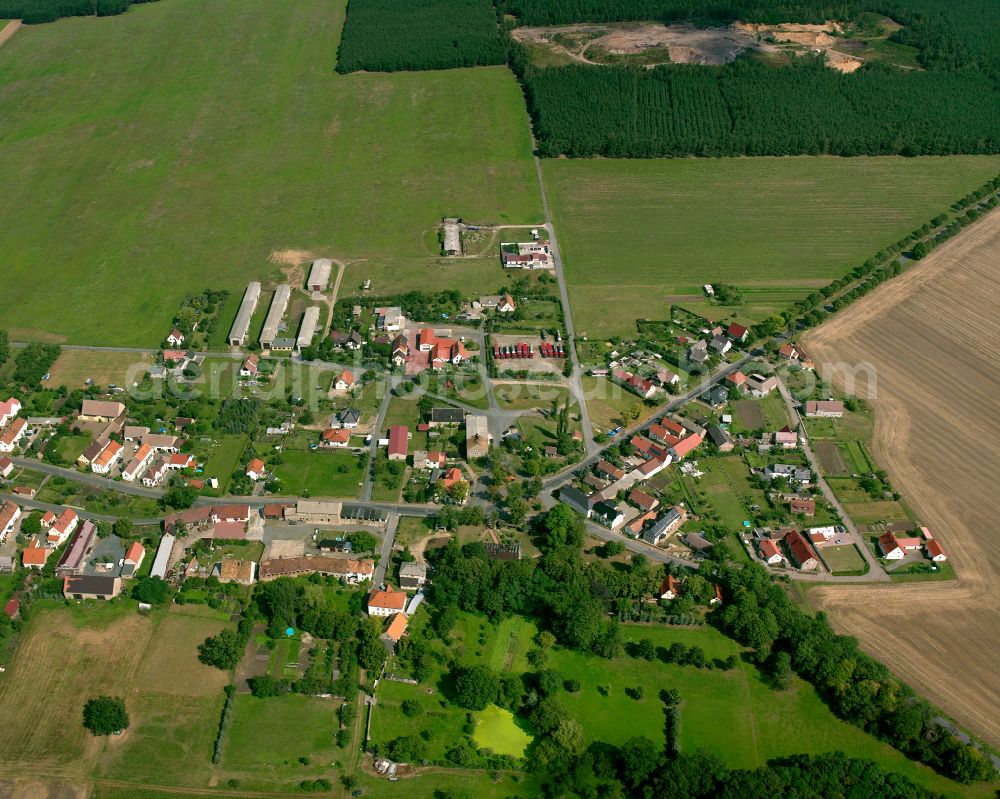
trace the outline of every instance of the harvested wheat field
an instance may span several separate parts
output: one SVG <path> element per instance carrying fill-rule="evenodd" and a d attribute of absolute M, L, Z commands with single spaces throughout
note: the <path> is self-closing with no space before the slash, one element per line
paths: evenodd
<path fill-rule="evenodd" d="M 880 288 L 808 336 L 805 343 L 819 364 L 871 362 L 877 370 L 875 455 L 901 493 L 944 546 L 957 572 L 958 580 L 871 586 L 824 586 L 811 593 L 818 607 L 828 611 L 836 630 L 857 636 L 868 651 L 962 724 L 994 745 L 1000 745 L 1000 636 L 1000 535 L 996 523 L 996 476 L 1000 468 L 1000 324 L 996 311 L 1000 303 L 1000 211 L 996 211 L 939 249 L 914 269 Z"/>

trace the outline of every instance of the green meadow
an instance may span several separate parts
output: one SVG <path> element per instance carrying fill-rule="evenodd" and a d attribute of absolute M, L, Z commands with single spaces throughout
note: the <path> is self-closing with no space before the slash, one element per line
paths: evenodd
<path fill-rule="evenodd" d="M 53 24 L 24 27 L 0 52 L 0 250 L 4 255 L 0 316 L 14 336 L 100 345 L 156 346 L 186 292 L 210 286 L 241 294 L 248 280 L 282 280 L 282 259 L 295 261 L 316 254 L 348 260 L 341 293 L 355 290 L 369 277 L 376 292 L 461 284 L 471 292 L 495 290 L 505 279 L 495 257 L 439 263 L 423 235 L 446 214 L 487 222 L 534 223 L 542 214 L 524 102 L 514 76 L 504 67 L 417 73 L 337 75 L 333 70 L 346 2 L 314 0 L 275 4 L 264 0 L 174 0 L 138 6 L 119 18 L 68 18 Z"/>
<path fill-rule="evenodd" d="M 544 176 L 563 257 L 576 330 L 591 337 L 634 334 L 636 318 L 666 319 L 672 302 L 718 320 L 732 316 L 753 322 L 780 310 L 851 269 L 948 208 L 950 204 L 1000 173 L 1000 156 L 914 158 L 842 158 L 822 157 L 648 160 L 557 159 L 544 161 Z M 737 307 L 710 306 L 703 300 L 703 283 L 733 283 L 743 291 L 745 304 Z"/>

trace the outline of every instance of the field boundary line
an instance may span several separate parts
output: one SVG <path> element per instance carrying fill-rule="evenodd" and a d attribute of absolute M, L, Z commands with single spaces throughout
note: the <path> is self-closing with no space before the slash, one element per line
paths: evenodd
<path fill-rule="evenodd" d="M 23 23 L 19 20 L 10 20 L 0 33 L 0 47 L 1 47 L 12 38 L 15 33 L 19 30 Z"/>

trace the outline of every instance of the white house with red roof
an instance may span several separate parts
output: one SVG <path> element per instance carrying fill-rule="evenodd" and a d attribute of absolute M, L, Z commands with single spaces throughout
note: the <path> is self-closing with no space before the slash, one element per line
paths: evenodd
<path fill-rule="evenodd" d="M 336 378 L 333 385 L 334 389 L 338 391 L 347 391 L 355 387 L 356 381 L 352 373 L 344 369 Z"/>
<path fill-rule="evenodd" d="M 458 365 L 468 358 L 468 354 L 462 342 L 456 339 L 438 336 L 431 328 L 424 328 L 419 331 L 417 342 L 419 351 L 428 353 L 428 366 L 433 369 L 438 369 L 448 365 Z"/>
<path fill-rule="evenodd" d="M 266 476 L 266 466 L 263 460 L 254 457 L 249 463 L 246 469 L 246 474 L 252 481 L 257 481 Z"/>
<path fill-rule="evenodd" d="M 879 537 L 878 544 L 883 556 L 887 560 L 899 560 L 905 558 L 905 553 L 895 534 L 891 532 L 888 532 Z"/>
<path fill-rule="evenodd" d="M 5 501 L 0 506 L 0 543 L 13 531 L 17 521 L 21 515 L 21 510 L 19 506 L 13 502 Z"/>
<path fill-rule="evenodd" d="M 134 481 L 148 466 L 155 455 L 154 450 L 146 444 L 141 444 L 132 459 L 122 472 L 122 480 L 129 482 Z"/>
<path fill-rule="evenodd" d="M 179 329 L 174 327 L 166 339 L 167 343 L 173 347 L 181 347 L 185 341 L 185 336 Z"/>
<path fill-rule="evenodd" d="M 344 448 L 348 447 L 350 440 L 350 434 L 349 430 L 341 428 L 331 428 L 323 431 L 320 438 L 320 446 L 327 448 Z"/>
<path fill-rule="evenodd" d="M 13 452 L 22 438 L 28 432 L 28 426 L 26 421 L 21 418 L 14 418 L 12 422 L 5 428 L 0 436 L 0 452 Z"/>
<path fill-rule="evenodd" d="M 747 338 L 749 333 L 748 328 L 733 321 L 729 326 L 726 332 L 730 338 L 737 342 L 744 342 Z"/>
<path fill-rule="evenodd" d="M 384 590 L 373 591 L 369 598 L 367 606 L 369 616 L 388 617 L 405 611 L 408 595 L 405 591 L 396 590 L 390 585 Z"/>
<path fill-rule="evenodd" d="M 109 440 L 108 442 L 91 464 L 91 471 L 96 474 L 106 475 L 110 473 L 116 465 L 121 461 L 123 448 L 121 444 L 113 440 Z"/>
<path fill-rule="evenodd" d="M 27 547 L 22 550 L 22 565 L 26 568 L 42 569 L 52 549 L 39 545 L 37 541 L 32 539 Z"/>
<path fill-rule="evenodd" d="M 47 534 L 47 541 L 52 547 L 57 547 L 64 543 L 75 530 L 79 523 L 79 517 L 75 511 L 67 507 L 52 525 Z"/>
<path fill-rule="evenodd" d="M 0 403 L 0 428 L 4 427 L 16 417 L 20 413 L 22 406 L 18 399 L 12 397 Z"/>
<path fill-rule="evenodd" d="M 669 453 L 673 461 L 680 461 L 687 455 L 698 447 L 703 442 L 703 436 L 696 434 L 692 434 L 680 440 L 670 448 Z"/>
<path fill-rule="evenodd" d="M 780 549 L 775 542 L 768 538 L 764 538 L 759 540 L 757 545 L 760 556 L 764 563 L 768 565 L 778 565 L 784 561 L 784 557 Z"/>
<path fill-rule="evenodd" d="M 513 298 L 509 293 L 505 293 L 501 296 L 496 310 L 500 313 L 512 313 L 517 309 Z"/>
<path fill-rule="evenodd" d="M 6 478 L 10 476 L 14 470 L 14 465 L 11 459 L 5 456 L 0 456 L 0 478 Z"/>
<path fill-rule="evenodd" d="M 935 562 L 943 562 L 947 560 L 947 556 L 939 542 L 933 538 L 926 541 L 924 544 L 925 553 L 929 559 Z"/>
<path fill-rule="evenodd" d="M 255 354 L 251 354 L 246 358 L 241 367 L 240 372 L 240 376 L 244 378 L 254 378 L 258 375 L 259 367 L 259 356 Z"/>
<path fill-rule="evenodd" d="M 197 465 L 197 461 L 192 455 L 184 453 L 172 453 L 166 462 L 167 468 L 173 470 L 182 470 L 190 468 L 195 468 Z"/>

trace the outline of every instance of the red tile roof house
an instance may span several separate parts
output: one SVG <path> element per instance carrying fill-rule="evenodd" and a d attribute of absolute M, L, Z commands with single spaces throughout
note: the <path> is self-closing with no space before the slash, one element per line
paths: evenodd
<path fill-rule="evenodd" d="M 695 449 L 702 443 L 703 439 L 702 435 L 692 434 L 676 443 L 670 450 L 669 453 L 673 461 L 679 461 Z"/>
<path fill-rule="evenodd" d="M 625 472 L 602 458 L 595 466 L 595 471 L 599 474 L 613 480 L 618 480 L 625 476 Z"/>
<path fill-rule="evenodd" d="M 354 387 L 356 382 L 354 376 L 348 371 L 344 369 L 336 378 L 334 382 L 334 389 L 338 391 L 347 391 Z"/>
<path fill-rule="evenodd" d="M 13 473 L 14 467 L 12 460 L 8 457 L 4 456 L 0 456 L 0 477 L 5 478 L 9 477 Z"/>
<path fill-rule="evenodd" d="M 91 471 L 97 474 L 109 474 L 113 470 L 114 466 L 121 461 L 123 446 L 116 441 L 110 440 L 97 457 L 91 464 Z"/>
<path fill-rule="evenodd" d="M 879 537 L 878 544 L 880 550 L 884 558 L 888 560 L 898 560 L 905 557 L 905 553 L 894 533 L 888 532 Z"/>
<path fill-rule="evenodd" d="M 746 340 L 749 332 L 746 327 L 734 322 L 729 325 L 727 331 L 727 335 L 735 341 L 742 342 Z"/>
<path fill-rule="evenodd" d="M 408 452 L 408 446 L 409 432 L 407 427 L 403 425 L 395 425 L 390 427 L 389 431 L 387 455 L 389 460 L 405 460 Z"/>
<path fill-rule="evenodd" d="M 743 391 L 745 390 L 745 384 L 747 379 L 745 374 L 738 370 L 726 376 L 725 381 L 731 386 Z"/>
<path fill-rule="evenodd" d="M 259 356 L 251 353 L 243 363 L 240 372 L 240 376 L 246 378 L 253 378 L 258 374 L 259 366 Z"/>
<path fill-rule="evenodd" d="M 661 584 L 659 591 L 659 599 L 668 600 L 672 600 L 680 595 L 679 590 L 679 585 L 673 575 L 668 575 L 664 581 Z"/>
<path fill-rule="evenodd" d="M 252 481 L 257 481 L 263 478 L 266 474 L 266 465 L 260 458 L 254 458 L 249 463 L 246 470 L 246 474 Z"/>
<path fill-rule="evenodd" d="M 47 540 L 50 545 L 57 547 L 67 540 L 76 528 L 79 522 L 79 518 L 74 510 L 67 507 L 52 525 L 47 535 Z"/>
<path fill-rule="evenodd" d="M 765 538 L 758 541 L 758 547 L 759 553 L 763 562 L 769 565 L 776 565 L 782 563 L 784 558 L 778 546 L 770 539 Z"/>
<path fill-rule="evenodd" d="M 844 403 L 840 401 L 826 400 L 818 401 L 806 401 L 804 404 L 804 412 L 806 417 L 835 418 L 842 418 L 845 411 Z"/>
<path fill-rule="evenodd" d="M 144 547 L 140 542 L 136 541 L 131 544 L 124 558 L 123 569 L 123 573 L 128 572 L 125 576 L 130 576 L 135 574 L 139 569 L 144 559 L 145 551 Z"/>
<path fill-rule="evenodd" d="M 33 539 L 22 551 L 22 565 L 27 568 L 43 569 L 48 556 L 52 550 L 46 547 L 41 546 Z"/>
<path fill-rule="evenodd" d="M 428 353 L 428 366 L 433 369 L 439 369 L 449 364 L 458 365 L 468 358 L 468 353 L 460 340 L 438 337 L 431 328 L 422 328 L 418 334 L 418 348 L 420 352 Z"/>
<path fill-rule="evenodd" d="M 936 562 L 942 562 L 947 560 L 947 556 L 939 542 L 933 539 L 925 541 L 924 547 L 927 557 Z"/>
<path fill-rule="evenodd" d="M 22 407 L 21 402 L 17 399 L 12 397 L 7 400 L 0 403 L 0 428 L 4 427 L 18 415 Z"/>
<path fill-rule="evenodd" d="M 327 448 L 344 448 L 348 446 L 350 441 L 350 434 L 349 430 L 343 429 L 327 429 L 321 435 L 320 446 Z"/>
<path fill-rule="evenodd" d="M 25 435 L 28 430 L 27 422 L 21 418 L 16 418 L 5 428 L 0 436 L 0 452 L 5 452 L 9 453 L 14 451 L 22 437 Z"/>
<path fill-rule="evenodd" d="M 798 448 L 798 436 L 795 431 L 789 430 L 787 427 L 774 433 L 772 437 L 772 441 L 774 445 L 786 450 Z"/>
<path fill-rule="evenodd" d="M 384 590 L 377 590 L 372 592 L 367 603 L 367 611 L 370 616 L 376 616 L 387 617 L 404 611 L 408 600 L 408 594 L 404 591 L 394 590 L 391 585 Z"/>
<path fill-rule="evenodd" d="M 638 489 L 633 489 L 628 496 L 629 501 L 644 511 L 652 511 L 659 506 L 659 500 L 651 496 L 645 492 Z"/>
<path fill-rule="evenodd" d="M 0 543 L 12 532 L 17 521 L 21 514 L 21 510 L 18 505 L 9 501 L 0 504 Z"/>
<path fill-rule="evenodd" d="M 40 520 L 40 524 L 43 529 L 49 529 L 55 522 L 57 518 L 55 514 L 51 511 L 46 511 L 43 515 Z"/>
<path fill-rule="evenodd" d="M 178 328 L 173 328 L 171 332 L 166 339 L 167 343 L 174 347 L 179 347 L 183 345 L 185 338 L 182 332 Z"/>
<path fill-rule="evenodd" d="M 819 562 L 811 545 L 799 531 L 792 531 L 785 536 L 785 542 L 788 546 L 793 560 L 800 570 L 812 570 L 818 568 Z"/>

